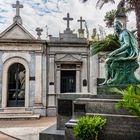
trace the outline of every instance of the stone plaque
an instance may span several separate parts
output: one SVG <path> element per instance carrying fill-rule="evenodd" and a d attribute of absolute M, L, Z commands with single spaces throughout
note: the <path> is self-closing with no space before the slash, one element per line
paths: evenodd
<path fill-rule="evenodd" d="M 64 99 L 58 99 L 58 115 L 67 116 L 72 116 L 72 100 Z"/>
<path fill-rule="evenodd" d="M 85 78 L 83 81 L 83 86 L 87 86 L 87 80 Z"/>
<path fill-rule="evenodd" d="M 31 81 L 35 81 L 35 77 L 29 77 L 30 82 Z"/>
<path fill-rule="evenodd" d="M 54 82 L 50 82 L 49 85 L 54 85 Z"/>

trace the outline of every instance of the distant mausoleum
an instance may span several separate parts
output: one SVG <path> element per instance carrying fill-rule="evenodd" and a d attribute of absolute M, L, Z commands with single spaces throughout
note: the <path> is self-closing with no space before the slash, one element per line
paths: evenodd
<path fill-rule="evenodd" d="M 16 8 L 16 14 L 14 18 L 11 26 L 10 26 L 0 34 L 0 98 L 0 110 L 3 114 L 8 112 L 9 113 L 20 113 L 45 116 L 55 116 L 56 114 L 57 97 L 59 94 L 70 93 L 85 93 L 85 94 L 90 92 L 90 60 L 89 47 L 87 39 L 82 37 L 83 36 L 78 37 L 76 33 L 75 35 L 70 28 L 70 20 L 74 20 L 68 15 L 63 19 L 67 21 L 67 27 L 64 31 L 64 33 L 60 33 L 58 37 L 52 37 L 48 40 L 41 40 L 40 37 L 42 29 L 38 28 L 36 29 L 38 37 L 37 39 L 32 35 L 23 27 L 22 22 L 22 18 L 20 17 L 19 10 L 24 7 L 17 0 L 16 4 L 13 4 L 13 8 Z M 84 31 L 83 28 L 79 31 L 81 36 Z"/>

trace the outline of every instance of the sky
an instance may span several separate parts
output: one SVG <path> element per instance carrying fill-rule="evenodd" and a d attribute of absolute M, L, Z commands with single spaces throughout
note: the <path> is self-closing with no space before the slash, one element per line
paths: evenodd
<path fill-rule="evenodd" d="M 88 2 L 84 3 L 83 3 L 79 0 L 20 0 L 20 2 L 24 7 L 20 9 L 20 15 L 22 19 L 23 25 L 33 36 L 37 37 L 35 29 L 38 27 L 42 28 L 43 30 L 41 38 L 43 39 L 47 39 L 47 36 L 50 35 L 57 37 L 59 36 L 59 33 L 63 33 L 63 32 L 66 28 L 66 21 L 63 20 L 63 17 L 66 17 L 67 13 L 70 13 L 70 17 L 74 18 L 74 20 L 70 22 L 70 27 L 73 32 L 76 33 L 80 26 L 79 22 L 77 22 L 81 15 L 85 21 L 86 19 L 86 25 L 82 25 L 84 26 L 82 27 L 87 26 L 89 33 L 90 37 L 91 36 L 93 28 L 97 28 L 98 35 L 99 33 L 100 35 L 100 30 L 103 30 L 106 34 L 113 33 L 113 29 L 108 29 L 105 24 L 104 19 L 105 14 L 109 11 L 116 8 L 119 1 L 120 0 L 116 0 L 116 4 L 105 4 L 101 10 L 97 8 L 96 7 L 96 1 L 98 0 L 89 0 Z M 4 31 L 5 29 L 13 23 L 13 16 L 14 18 L 16 12 L 15 8 L 12 8 L 12 4 L 16 4 L 16 0 L 0 0 L 0 32 Z M 136 26 L 135 13 L 133 12 L 128 14 L 128 24 L 127 26 L 129 30 L 132 30 L 136 28 Z"/>

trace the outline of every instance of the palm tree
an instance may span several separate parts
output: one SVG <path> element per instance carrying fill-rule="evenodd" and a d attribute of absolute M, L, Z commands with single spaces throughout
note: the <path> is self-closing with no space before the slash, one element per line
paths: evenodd
<path fill-rule="evenodd" d="M 140 48 L 140 0 L 120 0 L 120 2 L 125 1 L 125 5 L 129 11 L 129 9 L 134 9 L 135 11 L 136 16 L 136 20 L 137 26 L 136 24 L 137 28 L 137 33 L 139 46 Z M 100 8 L 100 10 L 103 6 L 103 5 L 108 3 L 111 2 L 112 3 L 116 3 L 114 2 L 118 0 L 98 0 L 96 4 L 96 6 Z M 83 0 L 83 2 L 89 1 L 87 0 Z"/>
<path fill-rule="evenodd" d="M 112 10 L 108 12 L 107 12 L 104 18 L 104 20 L 106 24 L 106 25 L 108 28 L 112 27 L 113 23 L 115 19 L 116 11 L 118 10 Z"/>

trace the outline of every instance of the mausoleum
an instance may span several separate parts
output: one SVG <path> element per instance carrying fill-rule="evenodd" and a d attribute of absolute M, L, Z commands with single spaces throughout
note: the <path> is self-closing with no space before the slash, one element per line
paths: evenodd
<path fill-rule="evenodd" d="M 63 33 L 59 33 L 59 37 L 54 37 L 50 36 L 49 40 L 43 40 L 39 37 L 42 30 L 38 28 L 36 29 L 38 37 L 37 39 L 32 35 L 24 28 L 22 19 L 20 15 L 20 8 L 24 8 L 17 0 L 16 4 L 13 4 L 13 8 L 16 8 L 16 14 L 13 19 L 13 23 L 6 29 L 0 34 L 0 110 L 6 117 L 6 113 L 14 113 L 19 115 L 24 114 L 31 116 L 36 115 L 37 117 L 42 116 L 55 116 L 56 114 L 57 97 L 61 94 L 68 93 L 82 93 L 87 94 L 90 90 L 90 61 L 89 46 L 86 38 L 83 37 L 84 29 L 82 29 L 82 23 L 83 21 L 81 17 L 79 21 L 80 23 L 79 36 L 71 30 L 70 25 L 70 21 L 74 20 L 72 19 L 68 12 L 67 17 L 63 18 L 67 22 L 67 26 Z"/>

